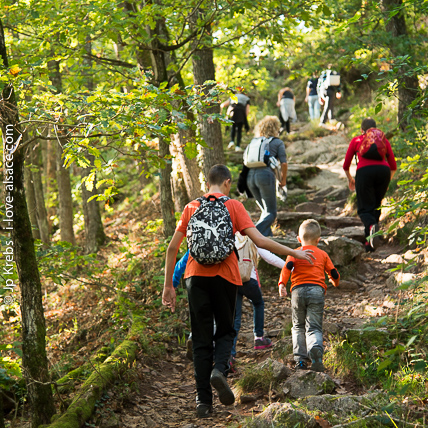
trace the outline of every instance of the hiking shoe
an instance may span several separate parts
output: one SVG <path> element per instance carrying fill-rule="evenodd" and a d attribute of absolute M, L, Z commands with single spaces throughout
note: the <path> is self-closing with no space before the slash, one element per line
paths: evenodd
<path fill-rule="evenodd" d="M 200 418 L 207 418 L 211 416 L 213 412 L 213 406 L 211 405 L 206 404 L 202 403 L 198 403 L 196 409 L 197 417 Z"/>
<path fill-rule="evenodd" d="M 228 144 L 227 149 L 233 149 L 235 145 L 236 144 L 232 141 Z"/>
<path fill-rule="evenodd" d="M 191 361 L 193 361 L 193 345 L 192 340 L 190 337 L 187 341 L 186 346 L 186 357 Z"/>
<path fill-rule="evenodd" d="M 227 382 L 226 378 L 218 369 L 214 368 L 211 373 L 210 382 L 213 388 L 215 388 L 218 394 L 220 402 L 225 405 L 231 405 L 235 402 L 235 397 Z"/>
<path fill-rule="evenodd" d="M 324 372 L 325 368 L 322 361 L 323 354 L 322 350 L 318 347 L 314 347 L 309 351 L 309 355 L 311 359 L 312 364 L 310 369 L 317 372 Z"/>
<path fill-rule="evenodd" d="M 368 241 L 364 243 L 364 248 L 366 252 L 371 252 L 375 251 L 373 247 L 372 249 L 372 247 Z"/>
<path fill-rule="evenodd" d="M 231 355 L 228 361 L 228 367 L 226 371 L 226 375 L 230 373 L 236 373 L 235 362 L 235 357 Z"/>
<path fill-rule="evenodd" d="M 273 346 L 272 341 L 268 338 L 263 337 L 260 339 L 255 339 L 254 345 L 254 349 L 257 350 L 259 350 L 269 348 Z"/>
<path fill-rule="evenodd" d="M 243 150 L 240 146 L 236 146 L 235 148 L 235 152 L 243 152 Z"/>
<path fill-rule="evenodd" d="M 295 366 L 295 370 L 305 370 L 309 369 L 307 367 L 307 363 L 304 361 L 298 361 Z"/>
<path fill-rule="evenodd" d="M 379 235 L 373 236 L 374 235 L 378 232 L 379 232 L 379 225 L 376 223 L 370 226 L 370 238 L 369 242 L 371 247 L 375 250 L 380 246 L 380 237 Z"/>

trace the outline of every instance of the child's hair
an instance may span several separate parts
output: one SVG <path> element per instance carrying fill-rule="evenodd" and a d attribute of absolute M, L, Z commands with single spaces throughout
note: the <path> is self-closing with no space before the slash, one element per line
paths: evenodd
<path fill-rule="evenodd" d="M 255 128 L 255 132 L 256 136 L 261 137 L 278 137 L 281 124 L 277 116 L 265 116 L 262 120 L 258 122 Z"/>
<path fill-rule="evenodd" d="M 312 219 L 308 219 L 303 222 L 300 226 L 299 231 L 299 235 L 302 240 L 312 242 L 318 239 L 321 235 L 321 229 L 319 224 L 316 220 Z"/>
<path fill-rule="evenodd" d="M 376 124 L 375 120 L 370 117 L 368 118 L 367 118 L 362 121 L 361 128 L 364 131 L 366 131 L 371 128 L 376 128 Z"/>
<path fill-rule="evenodd" d="M 212 167 L 211 168 L 208 175 L 208 181 L 209 185 L 215 185 L 219 186 L 223 184 L 228 179 L 232 180 L 232 177 L 230 171 L 225 165 L 221 164 L 217 164 Z"/>

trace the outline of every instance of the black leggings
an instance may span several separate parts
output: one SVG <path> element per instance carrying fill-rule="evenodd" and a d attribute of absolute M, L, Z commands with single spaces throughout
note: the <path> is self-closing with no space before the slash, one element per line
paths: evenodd
<path fill-rule="evenodd" d="M 390 167 L 383 165 L 374 165 L 363 167 L 357 170 L 355 179 L 358 211 L 358 215 L 363 223 L 365 228 L 365 237 L 369 236 L 370 232 L 370 226 L 379 222 L 381 212 L 380 207 L 387 190 L 390 180 Z"/>
<path fill-rule="evenodd" d="M 278 116 L 280 120 L 281 124 L 282 127 L 285 128 L 287 133 L 290 133 L 290 118 L 286 121 L 285 122 L 282 116 L 280 109 L 279 112 Z"/>
<path fill-rule="evenodd" d="M 233 123 L 231 127 L 231 141 L 234 141 L 235 139 L 235 133 L 236 135 L 236 146 L 240 147 L 242 135 L 242 129 L 244 125 L 244 123 Z"/>

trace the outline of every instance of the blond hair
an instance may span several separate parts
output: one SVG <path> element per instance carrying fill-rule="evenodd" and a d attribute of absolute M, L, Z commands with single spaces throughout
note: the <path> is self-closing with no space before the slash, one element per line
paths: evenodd
<path fill-rule="evenodd" d="M 321 234 L 321 229 L 319 224 L 316 220 L 312 219 L 308 219 L 308 220 L 303 221 L 299 228 L 299 237 L 304 241 L 309 242 L 313 242 L 320 238 Z"/>
<path fill-rule="evenodd" d="M 258 122 L 255 128 L 255 135 L 258 137 L 278 137 L 281 124 L 277 116 L 265 116 L 262 120 Z"/>

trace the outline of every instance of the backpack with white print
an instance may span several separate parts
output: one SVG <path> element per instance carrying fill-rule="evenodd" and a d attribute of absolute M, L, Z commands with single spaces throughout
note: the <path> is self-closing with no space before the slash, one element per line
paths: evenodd
<path fill-rule="evenodd" d="M 206 265 L 218 264 L 225 260 L 235 249 L 235 242 L 232 221 L 228 210 L 224 203 L 231 198 L 224 196 L 218 198 L 212 194 L 207 197 L 202 197 L 197 199 L 200 203 L 200 205 L 190 219 L 187 228 L 187 240 L 191 257 L 201 264 Z"/>

